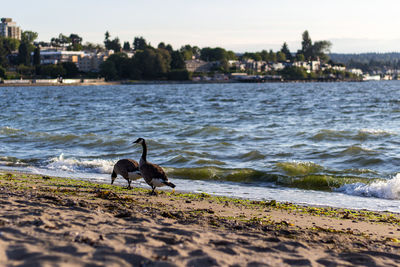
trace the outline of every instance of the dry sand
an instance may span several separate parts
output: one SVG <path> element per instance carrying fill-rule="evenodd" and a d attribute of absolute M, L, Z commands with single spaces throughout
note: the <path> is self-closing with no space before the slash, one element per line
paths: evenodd
<path fill-rule="evenodd" d="M 400 220 L 397 214 L 345 210 L 319 207 L 307 207 L 275 202 L 256 202 L 214 197 L 204 194 L 194 194 L 174 193 L 162 191 L 158 196 L 149 196 L 149 190 L 141 189 L 127 190 L 117 186 L 101 185 L 72 180 L 3 172 L 0 177 L 0 266 L 7 266 L 400 266 Z"/>

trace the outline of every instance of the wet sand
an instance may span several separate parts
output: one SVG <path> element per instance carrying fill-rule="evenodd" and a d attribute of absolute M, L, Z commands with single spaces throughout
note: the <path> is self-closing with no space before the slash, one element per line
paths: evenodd
<path fill-rule="evenodd" d="M 223 197 L 215 197 L 205 194 L 193 194 L 180 192 L 162 191 L 156 196 L 149 195 L 150 190 L 140 188 L 129 190 L 122 187 L 91 183 L 81 181 L 20 173 L 0 172 L 0 266 L 7 266 L 396 266 L 400 265 L 400 218 L 398 214 L 302 206 L 285 203 L 240 200 Z"/>

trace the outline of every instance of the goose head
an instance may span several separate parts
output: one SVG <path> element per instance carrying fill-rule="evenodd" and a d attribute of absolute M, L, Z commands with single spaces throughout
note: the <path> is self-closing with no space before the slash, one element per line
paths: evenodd
<path fill-rule="evenodd" d="M 135 143 L 142 144 L 146 141 L 142 138 L 138 138 L 137 140 L 132 143 Z"/>

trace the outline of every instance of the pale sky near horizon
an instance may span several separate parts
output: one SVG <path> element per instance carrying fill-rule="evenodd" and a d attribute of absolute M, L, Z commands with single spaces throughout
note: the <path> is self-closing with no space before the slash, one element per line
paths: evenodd
<path fill-rule="evenodd" d="M 270 1 L 266 0 L 203 0 L 197 1 L 185 0 L 149 0 L 145 1 L 127 0 L 106 1 L 102 0 L 73 0 L 58 2 L 47 0 L 30 1 L 26 0 L 16 1 L 5 1 L 1 6 L 0 17 L 10 17 L 24 30 L 31 30 L 39 33 L 39 41 L 47 41 L 61 33 L 67 35 L 75 33 L 82 37 L 84 42 L 103 43 L 105 31 L 109 31 L 112 38 L 119 36 L 122 44 L 125 40 L 132 43 L 134 36 L 142 36 L 154 46 L 162 41 L 170 44 L 176 49 L 185 44 L 214 47 L 219 46 L 236 52 L 270 50 L 279 50 L 285 40 L 293 53 L 301 47 L 301 34 L 307 29 L 313 41 L 328 40 L 332 42 L 332 52 L 343 53 L 384 52 L 400 52 L 400 0 L 390 0 L 305 0 L 301 1 L 291 0 Z"/>

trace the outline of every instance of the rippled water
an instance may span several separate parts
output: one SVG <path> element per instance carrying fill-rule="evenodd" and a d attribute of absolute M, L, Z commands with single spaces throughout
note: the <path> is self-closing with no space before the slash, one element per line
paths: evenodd
<path fill-rule="evenodd" d="M 396 176 L 399 171 L 400 159 L 399 125 L 400 111 L 400 81 L 384 82 L 344 83 L 301 83 L 138 85 L 62 87 L 0 87 L 0 168 L 14 168 L 43 173 L 51 173 L 85 179 L 96 179 L 107 182 L 114 163 L 121 158 L 133 158 L 139 160 L 142 148 L 131 143 L 138 137 L 147 139 L 149 150 L 148 160 L 162 165 L 181 190 L 200 191 L 259 199 L 274 198 L 279 200 L 318 204 L 333 204 L 320 200 L 342 196 L 351 197 L 340 205 L 355 206 L 355 195 L 370 203 L 366 208 L 400 210 L 400 177 Z M 374 207 L 379 202 L 382 208 Z"/>

